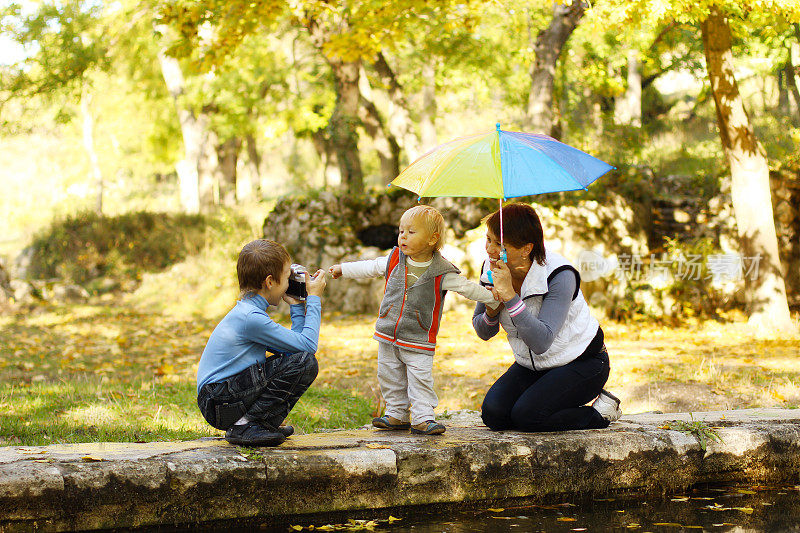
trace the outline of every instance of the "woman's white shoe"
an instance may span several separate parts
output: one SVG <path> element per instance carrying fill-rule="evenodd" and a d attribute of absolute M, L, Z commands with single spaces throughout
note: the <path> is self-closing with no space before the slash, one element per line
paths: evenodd
<path fill-rule="evenodd" d="M 601 414 L 601 416 L 610 422 L 618 420 L 622 415 L 619 398 L 604 389 L 603 389 L 600 394 L 591 406 Z"/>

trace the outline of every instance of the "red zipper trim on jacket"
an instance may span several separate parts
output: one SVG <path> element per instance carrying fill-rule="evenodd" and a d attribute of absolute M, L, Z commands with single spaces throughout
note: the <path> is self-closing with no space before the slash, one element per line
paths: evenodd
<path fill-rule="evenodd" d="M 435 347 L 426 346 L 419 344 L 404 341 L 394 338 L 388 336 L 375 331 L 374 336 L 399 346 L 413 348 L 430 352 L 435 352 Z"/>
<path fill-rule="evenodd" d="M 396 332 L 399 326 L 399 323 L 402 317 L 404 306 L 406 300 L 407 288 L 407 272 L 408 268 L 407 263 L 404 263 L 404 290 L 403 297 L 399 314 L 395 327 L 393 331 L 393 336 L 396 342 L 397 336 Z"/>
<path fill-rule="evenodd" d="M 391 255 L 387 266 L 387 270 L 384 291 L 388 285 L 388 280 L 392 272 L 399 262 L 399 249 L 395 247 Z"/>
<path fill-rule="evenodd" d="M 428 342 L 435 344 L 438 332 L 441 315 L 442 299 L 441 286 L 444 274 L 443 274 L 436 277 L 434 283 L 435 298 L 433 312 L 433 318 L 431 326 L 428 333 Z"/>

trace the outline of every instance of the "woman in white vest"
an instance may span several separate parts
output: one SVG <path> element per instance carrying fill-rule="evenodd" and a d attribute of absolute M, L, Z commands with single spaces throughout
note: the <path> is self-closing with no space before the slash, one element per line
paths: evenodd
<path fill-rule="evenodd" d="M 517 203 L 503 207 L 503 244 L 508 258 L 501 260 L 500 215 L 496 212 L 487 218 L 486 250 L 489 258 L 484 265 L 480 282 L 490 287 L 503 305 L 493 311 L 478 303 L 473 318 L 473 327 L 482 339 L 487 340 L 498 333 L 501 326 L 505 331 L 516 361 L 491 387 L 482 404 L 482 420 L 492 430 L 515 430 L 533 432 L 603 428 L 621 416 L 620 400 L 603 389 L 610 372 L 609 359 L 600 325 L 592 315 L 580 289 L 580 273 L 563 257 L 545 249 L 542 226 L 534 209 L 526 204 Z"/>

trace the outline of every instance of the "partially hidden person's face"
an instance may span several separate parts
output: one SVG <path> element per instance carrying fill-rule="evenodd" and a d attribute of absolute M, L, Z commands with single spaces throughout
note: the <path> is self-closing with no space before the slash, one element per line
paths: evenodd
<path fill-rule="evenodd" d="M 527 244 L 522 247 L 517 247 L 505 242 L 502 247 L 498 236 L 494 234 L 491 230 L 487 229 L 485 248 L 491 264 L 493 267 L 501 255 L 503 246 L 506 249 L 507 255 L 506 263 L 512 272 L 518 268 L 527 268 L 530 264 L 529 256 L 532 248 L 532 244 Z"/>
<path fill-rule="evenodd" d="M 266 289 L 266 293 L 265 297 L 270 305 L 276 306 L 280 304 L 283 296 L 286 292 L 289 286 L 290 266 L 290 262 L 285 262 L 279 281 L 269 278 L 272 281 Z"/>
<path fill-rule="evenodd" d="M 410 217 L 402 216 L 399 226 L 398 245 L 401 251 L 407 256 L 414 260 L 421 261 L 427 261 L 430 257 L 433 251 L 438 238 L 438 234 L 432 233 L 420 220 Z"/>

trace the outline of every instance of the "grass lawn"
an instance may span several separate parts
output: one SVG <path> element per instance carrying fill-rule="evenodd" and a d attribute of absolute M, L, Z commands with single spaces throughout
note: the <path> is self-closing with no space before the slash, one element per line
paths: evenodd
<path fill-rule="evenodd" d="M 30 313 L 0 319 L 0 445 L 25 445 L 95 441 L 142 441 L 188 439 L 223 434 L 205 423 L 195 405 L 195 375 L 200 353 L 217 320 L 208 318 L 180 319 L 164 314 L 138 311 L 127 306 L 98 305 L 47 306 Z M 612 373 L 607 387 L 622 398 L 625 413 L 659 410 L 666 412 L 723 409 L 763 406 L 796 407 L 800 404 L 800 338 L 756 339 L 741 324 L 708 322 L 672 328 L 647 323 L 625 324 L 605 321 L 606 341 L 612 360 Z M 324 319 L 319 352 L 320 374 L 312 388 L 298 403 L 288 421 L 305 432 L 328 428 L 360 427 L 382 408 L 375 375 L 376 345 L 371 338 L 374 316 L 350 317 L 329 316 Z M 436 388 L 441 401 L 438 410 L 446 423 L 447 410 L 479 409 L 485 390 L 513 362 L 503 334 L 485 343 L 471 330 L 469 307 L 456 307 L 445 314 L 435 361 Z"/>

